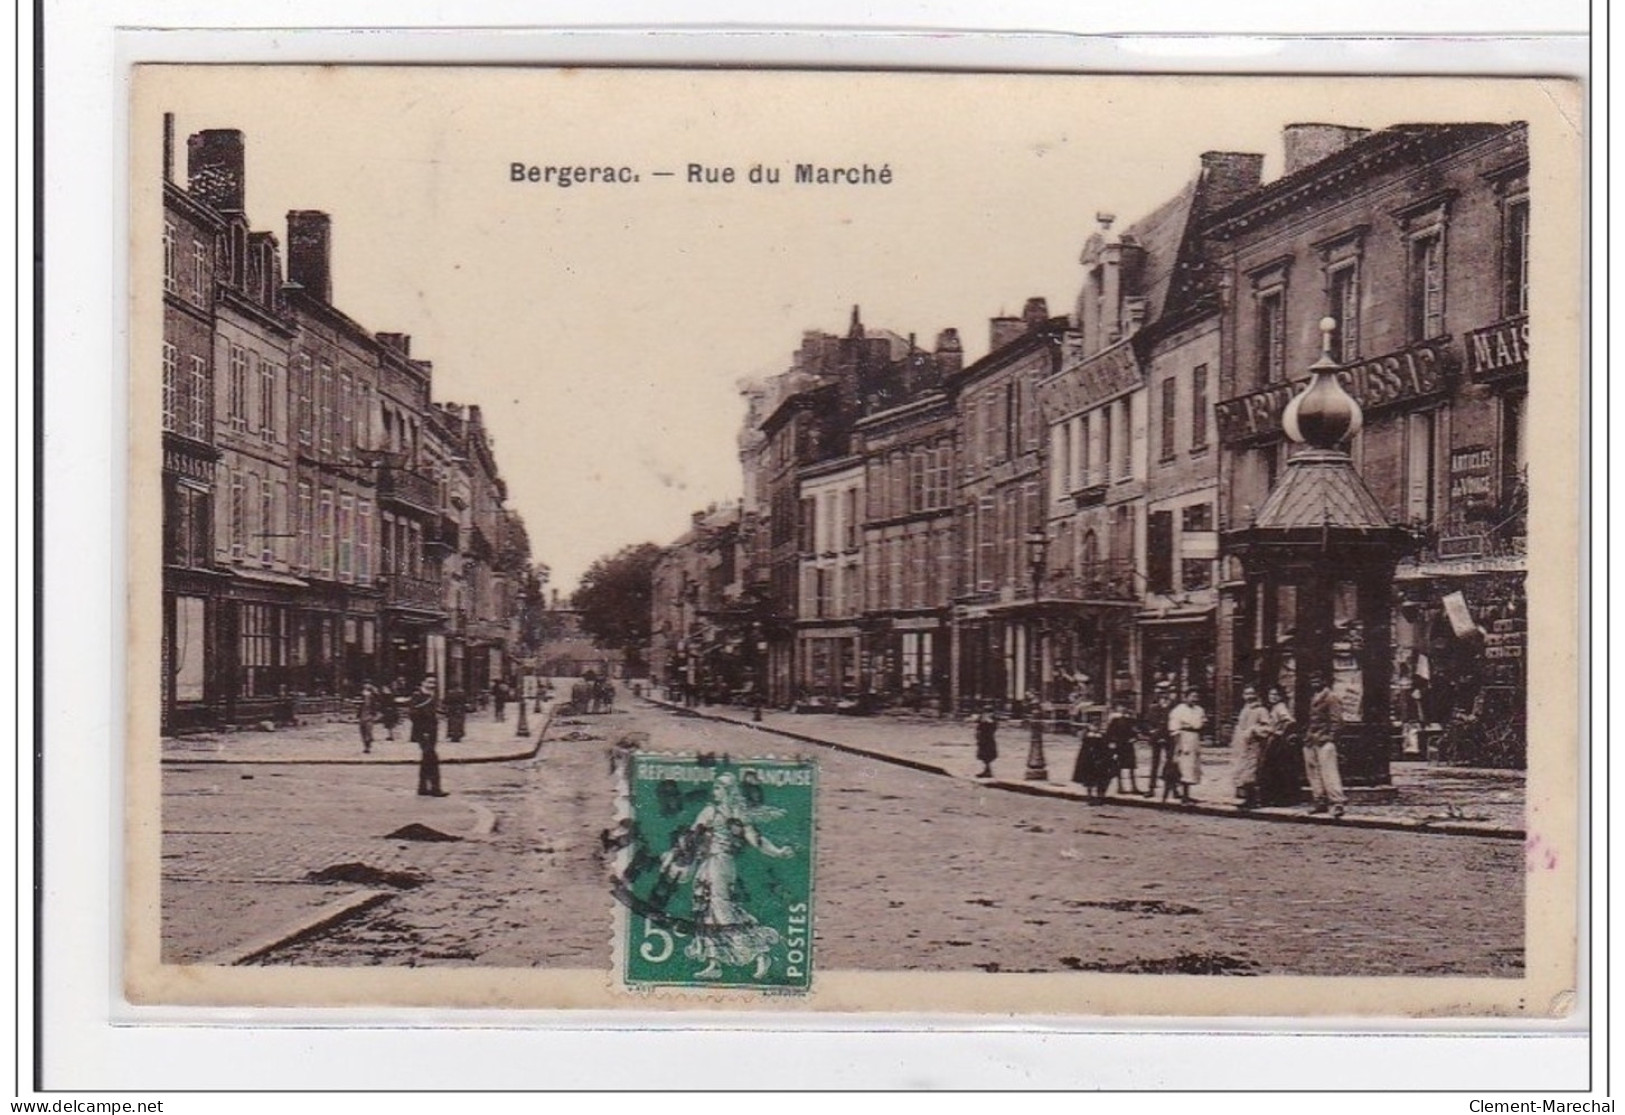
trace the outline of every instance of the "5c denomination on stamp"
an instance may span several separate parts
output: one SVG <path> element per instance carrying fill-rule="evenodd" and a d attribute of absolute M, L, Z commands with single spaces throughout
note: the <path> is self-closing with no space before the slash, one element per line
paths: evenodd
<path fill-rule="evenodd" d="M 813 761 L 632 753 L 622 766 L 621 812 L 616 829 L 605 837 L 614 853 L 612 886 L 625 911 L 620 921 L 621 978 L 630 987 L 737 988 L 804 992 L 812 976 L 815 767 Z"/>

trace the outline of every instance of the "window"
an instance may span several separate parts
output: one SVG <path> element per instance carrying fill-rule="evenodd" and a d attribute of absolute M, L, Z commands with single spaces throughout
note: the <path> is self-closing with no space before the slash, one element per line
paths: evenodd
<path fill-rule="evenodd" d="M 1092 482 L 1094 471 L 1092 456 L 1091 421 L 1090 416 L 1084 415 L 1076 419 L 1077 427 L 1077 457 L 1078 461 L 1077 480 L 1079 487 L 1088 487 Z"/>
<path fill-rule="evenodd" d="M 192 292 L 197 301 L 206 304 L 209 300 L 209 280 L 210 274 L 208 250 L 203 242 L 194 239 L 192 243 L 192 262 L 193 266 L 192 283 Z"/>
<path fill-rule="evenodd" d="M 339 411 L 340 419 L 339 452 L 342 459 L 349 460 L 356 445 L 356 433 L 353 384 L 349 374 L 341 373 L 339 379 Z"/>
<path fill-rule="evenodd" d="M 165 560 L 168 564 L 198 568 L 207 566 L 209 559 L 209 493 L 206 488 L 177 480 L 166 485 L 164 510 Z"/>
<path fill-rule="evenodd" d="M 1133 474 L 1131 398 L 1125 397 L 1113 406 L 1119 417 L 1119 424 L 1117 442 L 1119 456 L 1117 473 L 1118 479 L 1130 479 Z"/>
<path fill-rule="evenodd" d="M 275 482 L 274 523 L 274 530 L 277 536 L 274 540 L 272 546 L 276 563 L 285 564 L 289 550 L 288 542 L 290 505 L 288 481 L 279 479 Z"/>
<path fill-rule="evenodd" d="M 202 356 L 192 355 L 190 359 L 190 369 L 187 406 L 187 434 L 198 441 L 207 441 L 212 420 L 209 381 L 206 361 Z"/>
<path fill-rule="evenodd" d="M 297 435 L 300 445 L 308 449 L 312 444 L 313 439 L 312 386 L 312 367 L 310 357 L 304 354 L 300 354 L 295 365 L 294 379 L 295 377 Z"/>
<path fill-rule="evenodd" d="M 283 648 L 283 610 L 272 605 L 258 604 L 239 604 L 239 658 L 242 669 L 243 696 L 260 697 L 273 695 L 277 692 Z"/>
<path fill-rule="evenodd" d="M 1069 422 L 1063 422 L 1052 428 L 1052 440 L 1051 451 L 1053 459 L 1052 474 L 1054 481 L 1051 494 L 1052 499 L 1062 499 L 1072 490 L 1071 473 L 1072 460 L 1071 427 Z"/>
<path fill-rule="evenodd" d="M 858 489 L 849 487 L 844 493 L 844 513 L 843 517 L 844 533 L 844 549 L 850 552 L 858 548 L 859 541 L 858 518 Z"/>
<path fill-rule="evenodd" d="M 1405 419 L 1406 520 L 1413 523 L 1431 522 L 1434 516 L 1435 464 L 1435 414 L 1431 412 L 1409 414 Z"/>
<path fill-rule="evenodd" d="M 180 428 L 177 417 L 179 389 L 178 380 L 178 353 L 176 347 L 166 341 L 162 347 L 162 429 L 166 431 L 176 430 Z"/>
<path fill-rule="evenodd" d="M 1504 209 L 1503 286 L 1503 312 L 1506 317 L 1528 313 L 1529 279 L 1529 202 L 1526 196 L 1509 200 Z"/>
<path fill-rule="evenodd" d="M 1013 379 L 1005 384 L 1004 433 L 1004 455 L 1006 459 L 1014 458 L 1019 452 L 1018 428 L 1020 417 L 1020 398 L 1017 381 Z"/>
<path fill-rule="evenodd" d="M 316 416 L 318 441 L 321 455 L 325 458 L 330 458 L 333 452 L 334 428 L 336 406 L 334 398 L 335 385 L 332 365 L 324 360 L 319 363 L 318 381 L 316 385 L 317 397 L 317 412 Z"/>
<path fill-rule="evenodd" d="M 296 565 L 300 572 L 310 572 L 313 563 L 312 542 L 313 516 L 313 491 L 310 482 L 301 480 L 297 486 Z"/>
<path fill-rule="evenodd" d="M 1174 548 L 1173 515 L 1171 511 L 1153 511 L 1147 517 L 1147 576 L 1148 586 L 1152 592 L 1165 593 L 1172 591 Z"/>
<path fill-rule="evenodd" d="M 1335 324 L 1332 340 L 1332 354 L 1338 362 L 1346 364 L 1356 361 L 1359 355 L 1359 309 L 1358 264 L 1349 263 L 1330 271 L 1328 278 L 1328 314 Z"/>
<path fill-rule="evenodd" d="M 163 258 L 164 290 L 169 293 L 178 293 L 178 276 L 175 241 L 177 229 L 174 223 L 166 221 L 163 230 Z"/>
<path fill-rule="evenodd" d="M 276 439 L 276 371 L 274 365 L 262 359 L 259 363 L 259 416 L 260 436 L 263 443 L 272 444 Z"/>
<path fill-rule="evenodd" d="M 233 561 L 241 561 L 245 553 L 246 537 L 248 530 L 246 516 L 244 475 L 235 469 L 231 474 L 229 487 L 230 535 L 230 556 Z"/>
<path fill-rule="evenodd" d="M 1503 505 L 1510 504 L 1516 491 L 1527 482 L 1527 454 L 1527 397 L 1522 393 L 1509 393 L 1502 398 L 1501 498 Z"/>
<path fill-rule="evenodd" d="M 1160 383 L 1161 422 L 1160 427 L 1160 460 L 1165 462 L 1174 460 L 1176 453 L 1177 382 L 1171 376 Z"/>
<path fill-rule="evenodd" d="M 1110 483 L 1113 468 L 1114 424 L 1115 408 L 1111 403 L 1096 412 L 1099 418 L 1101 433 L 1101 444 L 1102 482 Z"/>
<path fill-rule="evenodd" d="M 1206 449 L 1208 442 L 1209 409 L 1208 392 L 1208 365 L 1202 363 L 1194 368 L 1192 374 L 1191 407 L 1191 448 L 1194 453 Z"/>
<path fill-rule="evenodd" d="M 1200 503 L 1186 506 L 1182 511 L 1182 531 L 1186 533 L 1201 532 L 1210 532 L 1214 529 L 1213 524 L 1213 508 L 1211 503 Z"/>
<path fill-rule="evenodd" d="M 805 497 L 800 500 L 800 520 L 798 540 L 798 549 L 800 553 L 810 555 L 816 551 L 816 502 L 814 498 Z"/>
<path fill-rule="evenodd" d="M 1419 341 L 1439 336 L 1444 332 L 1443 313 L 1443 234 L 1435 231 L 1415 238 L 1410 243 L 1409 277 L 1410 281 L 1410 328 L 1412 341 Z"/>
<path fill-rule="evenodd" d="M 355 535 L 354 512 L 355 505 L 354 496 L 349 493 L 342 493 L 339 499 L 337 525 L 337 571 L 339 580 L 348 583 L 354 580 L 354 543 Z"/>
<path fill-rule="evenodd" d="M 1257 360 L 1255 385 L 1260 387 L 1286 379 L 1285 346 L 1284 288 L 1277 288 L 1260 294 L 1257 302 L 1258 312 Z"/>
<path fill-rule="evenodd" d="M 1181 580 L 1184 591 L 1194 591 L 1211 587 L 1213 578 L 1213 562 L 1209 559 L 1198 559 L 1184 558 L 1181 562 Z"/>
<path fill-rule="evenodd" d="M 228 415 L 231 428 L 235 430 L 244 431 L 248 430 L 247 399 L 248 386 L 247 379 L 248 375 L 247 354 L 240 346 L 232 345 L 230 351 L 228 390 Z"/>
<path fill-rule="evenodd" d="M 258 509 L 257 514 L 257 549 L 258 558 L 262 565 L 270 566 L 273 561 L 274 536 L 277 532 L 274 520 L 274 509 L 273 486 L 269 480 L 256 480 Z"/>
<path fill-rule="evenodd" d="M 334 540 L 334 493 L 329 489 L 323 489 L 319 496 L 317 529 L 319 548 L 318 558 L 320 575 L 330 579 L 333 575 L 335 563 Z"/>

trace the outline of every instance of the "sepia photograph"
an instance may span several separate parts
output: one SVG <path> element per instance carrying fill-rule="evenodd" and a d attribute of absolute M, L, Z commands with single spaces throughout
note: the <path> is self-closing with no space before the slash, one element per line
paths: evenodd
<path fill-rule="evenodd" d="M 134 68 L 130 122 L 128 669 L 123 989 L 133 1004 L 939 1012 L 1012 1015 L 1567 1017 L 1580 986 L 1579 403 L 1582 379 L 1581 92 L 1574 81 L 1471 77 L 1279 77 L 644 69 L 143 64 Z"/>

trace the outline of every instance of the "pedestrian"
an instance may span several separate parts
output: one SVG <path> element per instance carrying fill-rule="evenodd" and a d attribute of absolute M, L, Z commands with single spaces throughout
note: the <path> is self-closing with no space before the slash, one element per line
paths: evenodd
<path fill-rule="evenodd" d="M 420 746 L 420 762 L 418 794 L 422 796 L 447 796 L 441 787 L 440 770 L 437 751 L 439 702 L 436 693 L 436 683 L 432 677 L 426 677 L 408 703 L 408 715 L 411 728 L 411 740 Z"/>
<path fill-rule="evenodd" d="M 1234 789 L 1239 802 L 1238 807 L 1245 812 L 1259 806 L 1258 783 L 1264 741 L 1270 733 L 1270 712 L 1261 704 L 1255 686 L 1246 686 L 1243 691 L 1243 705 L 1238 713 L 1231 740 L 1231 749 Z"/>
<path fill-rule="evenodd" d="M 1310 701 L 1303 751 L 1305 766 L 1312 797 L 1311 812 L 1317 814 L 1331 812 L 1334 818 L 1341 818 L 1345 813 L 1346 797 L 1340 775 L 1335 738 L 1338 721 L 1338 699 L 1324 675 L 1315 675 L 1310 683 L 1314 693 Z"/>
<path fill-rule="evenodd" d="M 1302 777 L 1301 749 L 1295 738 L 1296 724 L 1294 716 L 1280 686 L 1272 686 L 1268 691 L 1264 705 L 1268 714 L 1267 729 L 1261 748 L 1258 779 L 1258 796 L 1260 805 L 1271 806 L 1296 804 L 1301 798 L 1300 792 Z"/>
<path fill-rule="evenodd" d="M 1110 749 L 1112 766 L 1117 780 L 1119 794 L 1130 793 L 1141 794 L 1137 783 L 1137 759 L 1136 742 L 1141 733 L 1140 727 L 1124 700 L 1119 699 L 1114 704 L 1104 731 L 1105 742 Z M 1124 771 L 1128 775 L 1128 787 L 1124 785 Z"/>
<path fill-rule="evenodd" d="M 495 720 L 500 722 L 505 720 L 505 711 L 509 696 L 508 689 L 506 682 L 499 678 L 492 687 L 492 696 Z"/>
<path fill-rule="evenodd" d="M 1148 787 L 1144 795 L 1149 798 L 1155 796 L 1157 781 L 1160 775 L 1164 784 L 1164 801 L 1168 800 L 1170 785 L 1166 772 L 1172 755 L 1172 737 L 1167 727 L 1174 702 L 1172 687 L 1164 682 L 1158 682 L 1149 725 L 1151 760 Z"/>
<path fill-rule="evenodd" d="M 395 741 L 395 730 L 400 721 L 401 704 L 408 692 L 404 678 L 398 677 L 391 684 L 383 688 L 378 697 L 380 705 L 379 718 L 386 731 L 386 740 Z"/>
<path fill-rule="evenodd" d="M 991 764 L 998 756 L 996 740 L 997 718 L 991 710 L 984 707 L 975 721 L 976 757 L 982 764 L 982 768 L 975 777 L 982 778 L 993 778 Z"/>
<path fill-rule="evenodd" d="M 447 692 L 444 703 L 447 738 L 449 742 L 457 743 L 462 741 L 466 732 L 467 700 L 464 691 L 459 687 L 454 686 Z"/>
<path fill-rule="evenodd" d="M 1177 767 L 1180 799 L 1187 806 L 1192 804 L 1191 787 L 1201 782 L 1201 732 L 1206 726 L 1206 714 L 1199 702 L 1199 694 L 1192 688 L 1185 695 L 1183 701 L 1171 710 L 1167 727 L 1173 739 L 1173 765 Z"/>
<path fill-rule="evenodd" d="M 373 726 L 379 715 L 379 693 L 371 682 L 363 682 L 361 690 L 358 713 L 358 725 L 364 753 L 371 753 L 374 735 Z"/>
<path fill-rule="evenodd" d="M 1113 747 L 1104 733 L 1094 730 L 1093 726 L 1085 722 L 1080 727 L 1080 747 L 1073 773 L 1073 781 L 1084 786 L 1086 800 L 1093 805 L 1101 803 L 1104 799 L 1111 780 L 1114 762 Z"/>

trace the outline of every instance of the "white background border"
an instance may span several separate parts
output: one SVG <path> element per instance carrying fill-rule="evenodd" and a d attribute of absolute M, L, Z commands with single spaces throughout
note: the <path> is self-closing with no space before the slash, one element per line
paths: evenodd
<path fill-rule="evenodd" d="M 1117 4 L 1104 21 L 1065 3 L 983 4 L 830 4 L 773 17 L 778 31 L 764 30 L 755 4 L 685 4 L 682 34 L 648 32 L 670 18 L 667 4 L 544 5 L 323 0 L 267 6 L 126 1 L 101 5 L 52 4 L 46 14 L 46 553 L 47 927 L 44 1084 L 52 1089 L 395 1088 L 409 1089 L 738 1087 L 1123 1088 L 1583 1088 L 1591 1056 L 1606 1047 L 1600 1012 L 1594 1047 L 1570 1027 L 1543 1031 L 1347 1036 L 1158 1026 L 1155 1034 L 1041 1028 L 879 1032 L 872 1017 L 843 1030 L 829 1020 L 793 1020 L 791 1030 L 694 1031 L 593 1029 L 612 1020 L 577 1016 L 348 1012 L 337 1027 L 313 1026 L 309 1012 L 228 1012 L 199 1027 L 200 1012 L 132 1011 L 118 1003 L 116 984 L 122 646 L 123 337 L 114 330 L 122 316 L 127 66 L 138 58 L 727 63 L 929 67 L 1574 73 L 1585 57 L 1561 42 L 1266 42 L 1185 38 L 1088 40 L 1080 32 L 1440 33 L 1584 31 L 1587 12 L 1580 3 L 1359 3 L 1356 24 L 1333 25 L 1306 5 Z M 117 33 L 117 27 L 380 25 L 398 27 L 483 26 L 481 33 L 385 31 L 300 36 L 281 31 L 202 36 L 187 32 Z M 31 1085 L 31 907 L 19 888 L 17 1017 L 22 1091 Z M 27 684 L 18 691 L 19 847 L 26 876 L 31 779 Z M 909 29 L 1047 30 L 1052 34 L 916 36 Z M 27 208 L 20 212 L 19 296 L 27 299 Z M 19 365 L 19 420 L 31 410 L 28 356 Z M 575 32 L 538 34 L 497 29 L 538 23 Z M 31 658 L 26 624 L 19 628 L 18 664 Z M 27 595 L 32 570 L 22 554 L 20 591 Z M 792 27 L 844 28 L 815 34 L 781 34 Z M 1600 129 L 1606 74 L 1596 74 Z M 21 106 L 21 144 L 28 144 L 28 105 Z M 32 481 L 23 459 L 21 499 Z"/>

